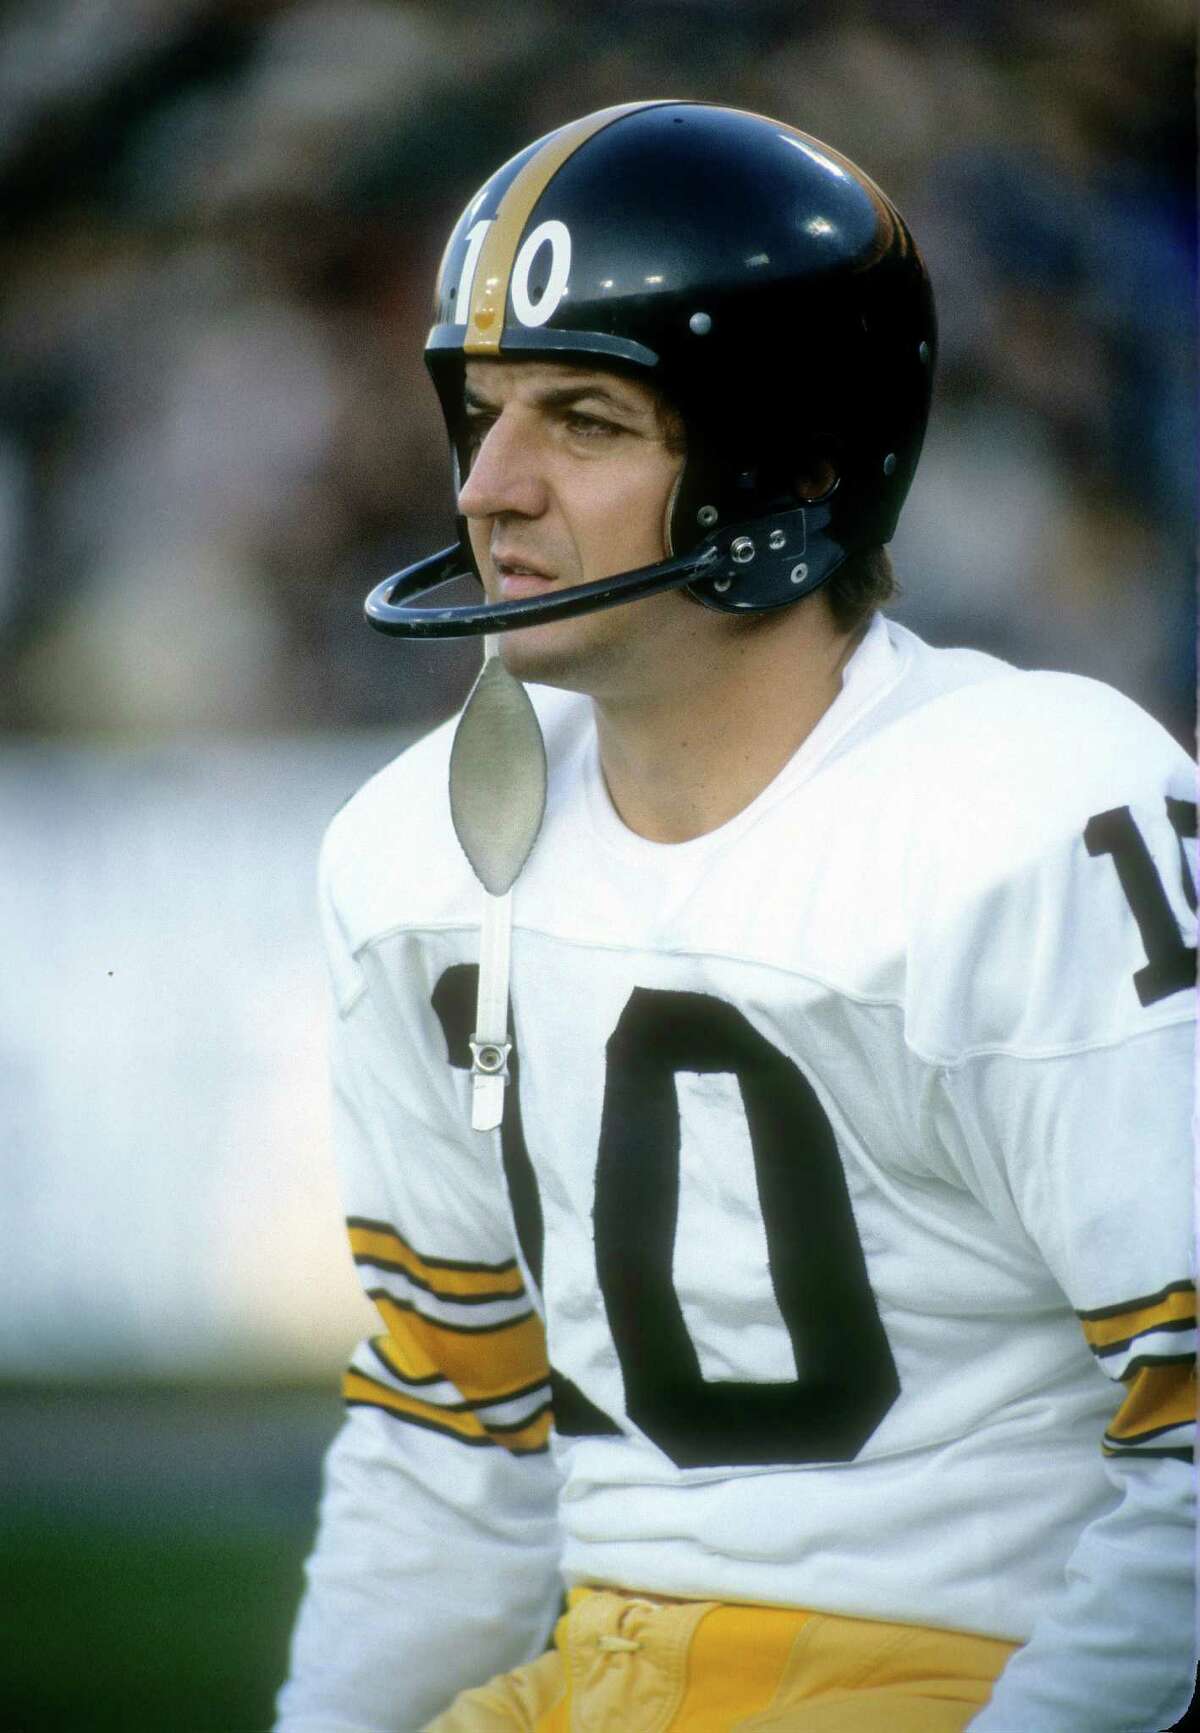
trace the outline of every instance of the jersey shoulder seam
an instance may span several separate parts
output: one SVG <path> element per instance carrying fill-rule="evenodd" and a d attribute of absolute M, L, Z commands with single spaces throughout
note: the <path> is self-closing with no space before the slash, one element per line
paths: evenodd
<path fill-rule="evenodd" d="M 1044 1047 L 1022 1051 L 1007 1042 L 982 1043 L 951 1058 L 919 1055 L 943 1072 L 952 1074 L 978 1059 L 1002 1057 L 1020 1061 L 1038 1061 L 1072 1057 L 1083 1053 L 1108 1050 L 1128 1045 L 1175 1027 L 1186 1027 L 1194 1020 L 1191 1011 L 1161 1016 L 1140 1029 L 1066 1043 L 1051 1044 Z"/>
<path fill-rule="evenodd" d="M 1006 1043 L 984 1043 L 952 1056 L 922 1047 L 905 1035 L 904 1046 L 917 1060 L 935 1070 L 952 1073 L 979 1058 L 1005 1057 L 1020 1061 L 1050 1060 L 1119 1047 L 1169 1028 L 1189 1025 L 1194 1015 L 1190 1009 L 1159 1017 L 1142 1029 L 1022 1051 Z M 774 971 L 812 984 L 854 1004 L 890 1010 L 903 1017 L 906 1002 L 892 995 L 859 993 L 815 972 L 717 950 L 655 947 L 654 956 L 687 957 L 734 963 L 740 966 Z M 448 921 L 441 923 L 398 922 L 358 943 L 351 953 L 356 962 L 387 941 L 406 932 L 417 934 L 477 933 L 476 922 Z M 629 947 L 570 937 L 516 922 L 513 930 L 583 950 L 628 953 Z M 345 1006 L 338 1009 L 346 1016 L 367 990 L 365 982 Z"/>

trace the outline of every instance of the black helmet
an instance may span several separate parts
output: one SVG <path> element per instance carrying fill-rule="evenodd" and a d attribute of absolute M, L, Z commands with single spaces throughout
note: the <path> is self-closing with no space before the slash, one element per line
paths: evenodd
<path fill-rule="evenodd" d="M 458 220 L 442 259 L 426 359 L 441 401 L 459 476 L 467 469 L 463 383 L 467 358 L 558 359 L 619 370 L 655 385 L 684 418 L 687 456 L 670 517 L 668 557 L 654 565 L 538 597 L 452 608 L 406 606 L 403 601 L 475 567 L 463 520 L 458 543 L 383 582 L 366 602 L 372 625 L 402 635 L 446 636 L 531 625 L 684 584 L 706 606 L 737 613 L 774 608 L 797 600 L 826 582 L 847 555 L 889 541 L 916 468 L 928 414 L 936 338 L 932 296 L 925 269 L 904 221 L 871 179 L 836 151 L 786 124 L 723 107 L 665 100 L 612 107 L 566 125 L 523 150 L 491 177 Z M 802 504 L 795 482 L 818 458 L 834 465 L 837 483 L 824 499 Z"/>

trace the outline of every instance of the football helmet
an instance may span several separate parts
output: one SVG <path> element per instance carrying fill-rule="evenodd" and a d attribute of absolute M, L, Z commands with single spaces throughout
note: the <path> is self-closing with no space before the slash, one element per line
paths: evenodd
<path fill-rule="evenodd" d="M 378 584 L 366 602 L 371 624 L 400 636 L 446 636 L 511 629 L 682 586 L 707 607 L 741 614 L 787 605 L 819 588 L 848 555 L 889 541 L 916 468 L 928 414 L 936 341 L 933 301 L 927 274 L 905 222 L 878 187 L 839 152 L 788 125 L 750 113 L 692 102 L 660 101 L 613 106 L 573 122 L 528 146 L 492 176 L 465 209 L 446 246 L 437 282 L 435 320 L 424 351 L 448 428 L 457 487 L 469 464 L 463 398 L 465 361 L 475 357 L 564 361 L 613 369 L 654 384 L 683 417 L 687 454 L 670 513 L 667 555 L 661 562 L 541 596 L 455 607 L 415 605 L 411 599 L 476 567 L 462 518 L 457 542 Z M 796 482 L 818 459 L 832 463 L 837 482 L 819 501 L 801 500 Z"/>

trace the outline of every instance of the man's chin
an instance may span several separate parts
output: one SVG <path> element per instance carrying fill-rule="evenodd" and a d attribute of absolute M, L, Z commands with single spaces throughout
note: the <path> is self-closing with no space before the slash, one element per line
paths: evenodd
<path fill-rule="evenodd" d="M 520 628 L 498 634 L 499 652 L 509 672 L 522 681 L 588 692 L 598 663 L 604 660 L 603 646 L 595 642 L 591 616 L 578 616 L 570 619 Z"/>

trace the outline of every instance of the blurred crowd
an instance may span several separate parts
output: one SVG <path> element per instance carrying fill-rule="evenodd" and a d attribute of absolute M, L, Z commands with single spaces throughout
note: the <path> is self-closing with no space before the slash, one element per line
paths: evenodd
<path fill-rule="evenodd" d="M 432 720 L 456 703 L 479 655 L 477 646 L 396 647 L 362 625 L 361 596 L 386 572 L 452 539 L 445 439 L 420 359 L 435 268 L 450 223 L 486 173 L 528 140 L 583 111 L 640 96 L 697 97 L 768 112 L 833 142 L 877 177 L 909 218 L 933 272 L 942 322 L 942 366 L 931 442 L 894 551 L 907 594 L 899 614 L 937 642 L 972 641 L 1026 665 L 1066 666 L 1115 681 L 1186 738 L 1193 715 L 1193 19 L 1184 0 L 858 0 L 595 0 L 585 9 L 536 0 L 419 4 L 411 0 L 11 0 L 0 8 L 0 344 L 0 728 L 19 733 L 160 733 L 200 727 L 251 731 Z"/>

